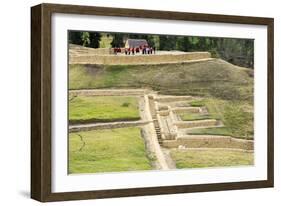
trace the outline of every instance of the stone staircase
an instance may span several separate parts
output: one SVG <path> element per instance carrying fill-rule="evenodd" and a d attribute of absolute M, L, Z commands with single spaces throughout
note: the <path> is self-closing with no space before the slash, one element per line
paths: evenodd
<path fill-rule="evenodd" d="M 159 144 L 161 145 L 163 141 L 161 134 L 161 132 L 158 120 L 157 121 L 157 116 L 155 106 L 154 100 L 153 96 L 150 96 L 149 99 L 149 104 L 152 120 L 153 118 L 154 127 L 157 137 Z"/>
<path fill-rule="evenodd" d="M 158 121 L 155 119 L 152 121 L 154 122 L 154 126 L 156 133 L 159 144 L 162 145 L 163 141 L 161 134 L 161 133 Z"/>

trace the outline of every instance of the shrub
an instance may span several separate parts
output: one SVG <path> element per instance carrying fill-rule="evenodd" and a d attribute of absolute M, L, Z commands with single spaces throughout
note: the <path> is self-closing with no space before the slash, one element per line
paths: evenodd
<path fill-rule="evenodd" d="M 120 106 L 125 107 L 129 107 L 130 103 L 126 102 L 125 102 Z"/>

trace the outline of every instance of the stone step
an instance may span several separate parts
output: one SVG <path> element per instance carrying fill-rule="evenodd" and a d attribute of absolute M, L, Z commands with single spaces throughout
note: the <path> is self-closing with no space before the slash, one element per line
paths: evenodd
<path fill-rule="evenodd" d="M 162 143 L 162 139 L 161 132 L 158 121 L 157 119 L 153 119 L 154 127 L 157 137 L 158 141 L 161 146 Z"/>

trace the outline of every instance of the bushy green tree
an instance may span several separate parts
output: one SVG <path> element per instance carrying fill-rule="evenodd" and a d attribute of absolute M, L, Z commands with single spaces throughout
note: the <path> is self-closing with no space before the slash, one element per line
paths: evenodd
<path fill-rule="evenodd" d="M 90 36 L 89 32 L 82 32 L 81 38 L 82 42 L 82 45 L 85 46 L 89 46 L 90 44 Z"/>
<path fill-rule="evenodd" d="M 113 39 L 111 43 L 111 46 L 114 47 L 124 47 L 124 34 L 119 33 L 115 33 L 114 35 L 113 33 Z"/>
<path fill-rule="evenodd" d="M 82 41 L 81 38 L 82 32 L 74 31 L 69 31 L 68 39 L 69 43 L 75 44 L 82 45 Z"/>
<path fill-rule="evenodd" d="M 160 50 L 165 50 L 169 51 L 171 50 L 175 50 L 177 45 L 177 38 L 176 36 L 162 35 L 159 38 Z"/>
<path fill-rule="evenodd" d="M 101 34 L 96 32 L 90 32 L 89 34 L 89 38 L 90 42 L 89 46 L 93 48 L 99 48 L 100 44 L 101 36 Z"/>
<path fill-rule="evenodd" d="M 190 39 L 191 38 L 186 36 L 184 37 L 178 37 L 177 40 L 177 50 L 188 52 L 188 51 L 192 51 L 193 47 L 192 48 L 192 43 Z"/>
<path fill-rule="evenodd" d="M 74 31 L 70 31 L 68 36 L 69 40 L 68 38 L 69 43 L 86 46 L 89 47 L 95 48 L 99 48 L 99 42 L 101 38 L 101 34 L 96 32 L 86 32 Z"/>

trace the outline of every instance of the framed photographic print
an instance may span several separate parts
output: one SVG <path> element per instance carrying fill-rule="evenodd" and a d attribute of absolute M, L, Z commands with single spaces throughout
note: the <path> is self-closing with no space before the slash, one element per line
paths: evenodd
<path fill-rule="evenodd" d="M 32 95 L 31 100 L 31 197 L 41 202 L 131 196 L 243 189 L 273 187 L 274 172 L 273 163 L 274 146 L 273 139 L 273 19 L 269 18 L 144 10 L 49 4 L 41 4 L 31 8 L 31 91 Z"/>

